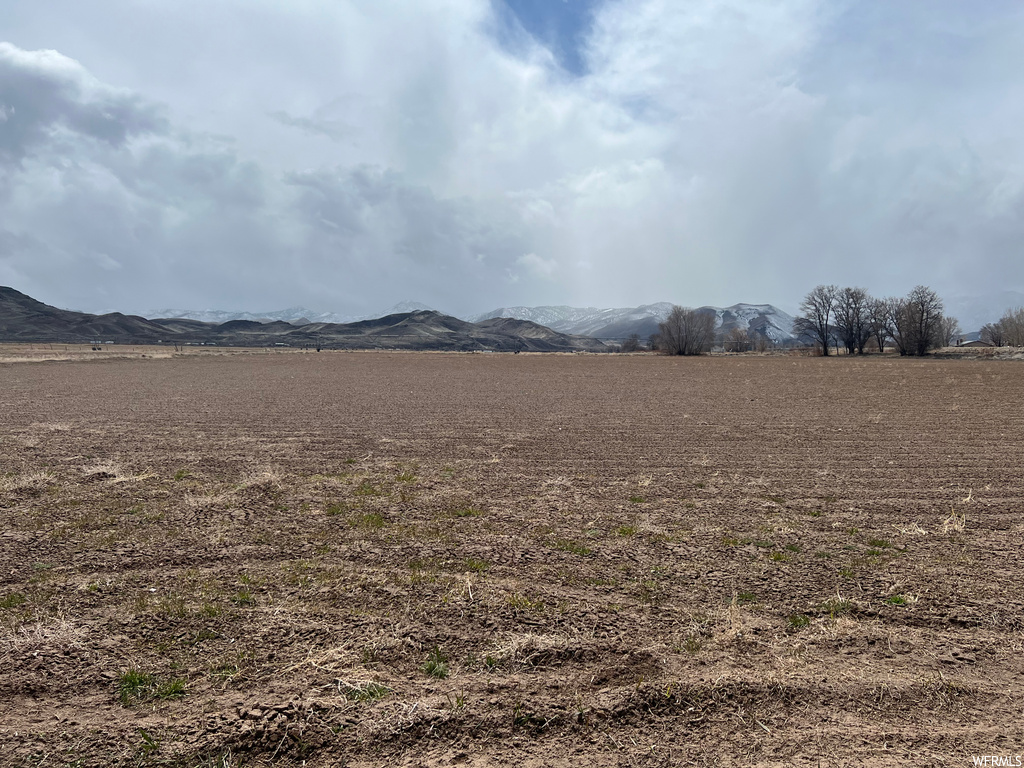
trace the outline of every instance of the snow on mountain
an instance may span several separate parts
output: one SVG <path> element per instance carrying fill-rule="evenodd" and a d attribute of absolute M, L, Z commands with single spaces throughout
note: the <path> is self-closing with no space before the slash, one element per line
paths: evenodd
<path fill-rule="evenodd" d="M 433 309 L 419 302 L 403 301 L 387 310 L 372 314 L 356 315 L 348 315 L 330 312 L 321 313 L 299 306 L 275 311 L 259 312 L 212 310 L 162 309 L 149 312 L 143 316 L 150 319 L 163 318 L 180 318 L 220 324 L 231 321 L 244 320 L 265 323 L 282 321 L 297 325 L 312 323 L 332 323 L 343 324 L 378 318 L 383 316 L 429 310 Z"/>
<path fill-rule="evenodd" d="M 727 333 L 735 327 L 751 332 L 759 333 L 777 343 L 783 343 L 794 338 L 793 327 L 795 318 L 770 304 L 751 304 L 739 303 L 726 308 L 704 307 L 715 312 L 717 332 Z"/>
<path fill-rule="evenodd" d="M 632 308 L 581 308 L 566 306 L 504 307 L 470 318 L 474 322 L 497 317 L 508 317 L 535 322 L 563 333 L 594 336 L 598 338 L 621 339 L 635 333 L 645 338 L 656 329 L 657 324 L 665 320 L 674 305 L 666 301 Z M 706 307 L 700 308 L 715 312 L 718 331 L 725 332 L 737 327 L 761 332 L 779 343 L 792 338 L 793 317 L 770 304 L 751 304 L 739 303 L 726 308 Z"/>
<path fill-rule="evenodd" d="M 435 311 L 434 308 L 419 302 L 406 300 L 398 303 L 381 315 L 376 315 L 373 317 L 385 316 L 393 314 L 401 314 L 422 311 Z"/>
<path fill-rule="evenodd" d="M 318 313 L 303 307 L 292 307 L 284 310 L 261 312 L 233 311 L 217 310 L 161 309 L 145 313 L 145 317 L 153 319 L 160 318 L 180 318 L 220 324 L 231 321 L 244 320 L 265 323 L 282 321 L 299 325 L 312 322 L 335 323 L 352 322 L 350 317 L 333 313 Z"/>
<path fill-rule="evenodd" d="M 559 306 L 504 307 L 464 319 L 474 323 L 496 318 L 509 318 L 529 321 L 561 333 L 590 336 L 601 339 L 624 339 L 633 333 L 647 339 L 671 311 L 673 305 L 667 301 L 629 308 L 607 308 Z M 260 312 L 209 310 L 164 309 L 145 314 L 149 318 L 182 318 L 218 324 L 238 320 L 262 322 L 282 321 L 298 325 L 309 323 L 348 323 L 374 319 L 390 315 L 434 310 L 423 303 L 406 300 L 375 314 L 347 315 L 336 313 L 321 313 L 299 306 L 276 311 Z M 718 331 L 725 334 L 737 326 L 749 331 L 758 331 L 780 343 L 792 338 L 793 317 L 769 304 L 740 304 L 727 307 L 701 307 L 716 314 Z"/>

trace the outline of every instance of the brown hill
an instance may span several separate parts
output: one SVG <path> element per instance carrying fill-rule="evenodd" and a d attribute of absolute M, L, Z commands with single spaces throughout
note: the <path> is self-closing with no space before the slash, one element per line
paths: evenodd
<path fill-rule="evenodd" d="M 562 334 L 531 322 L 501 318 L 472 323 L 432 311 L 407 312 L 349 324 L 313 323 L 297 325 L 280 321 L 267 323 L 239 320 L 217 324 L 177 318 L 148 320 L 141 317 L 116 313 L 98 315 L 62 310 L 42 303 L 12 288 L 0 287 L 0 341 L 87 343 L 103 342 L 149 344 L 162 343 L 232 346 L 277 346 L 358 349 L 378 348 L 416 350 L 480 351 L 607 351 L 602 343 L 592 338 Z"/>

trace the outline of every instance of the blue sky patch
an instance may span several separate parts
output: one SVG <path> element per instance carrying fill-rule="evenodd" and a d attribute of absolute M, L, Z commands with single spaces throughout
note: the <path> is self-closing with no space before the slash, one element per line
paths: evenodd
<path fill-rule="evenodd" d="M 515 37 L 524 31 L 551 51 L 562 67 L 572 74 L 578 76 L 586 73 L 586 65 L 582 55 L 582 44 L 590 27 L 595 10 L 603 0 L 497 0 L 498 9 L 504 21 L 499 36 L 503 43 L 514 43 Z M 517 21 L 521 30 L 515 29 Z"/>

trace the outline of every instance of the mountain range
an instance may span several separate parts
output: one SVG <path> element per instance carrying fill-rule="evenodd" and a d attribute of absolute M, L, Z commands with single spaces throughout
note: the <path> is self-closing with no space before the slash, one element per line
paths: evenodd
<path fill-rule="evenodd" d="M 503 307 L 469 319 L 476 321 L 497 317 L 508 317 L 535 322 L 564 333 L 589 336 L 604 340 L 620 341 L 635 333 L 644 340 L 658 330 L 658 325 L 667 318 L 674 305 L 668 301 L 631 308 L 602 309 L 561 306 L 520 307 Z M 699 309 L 716 314 L 716 331 L 725 334 L 736 328 L 762 334 L 778 344 L 793 340 L 793 317 L 770 304 L 750 304 L 740 303 L 724 308 L 706 306 Z"/>
<path fill-rule="evenodd" d="M 404 312 L 351 323 L 310 322 L 299 325 L 279 320 L 265 322 L 243 319 L 212 323 L 186 318 L 147 318 L 114 312 L 100 315 L 63 310 L 42 303 L 12 288 L 0 286 L 0 341 L 84 343 L 115 343 L 195 345 L 320 347 L 336 349 L 367 349 L 380 348 L 414 350 L 483 351 L 608 351 L 608 347 L 596 339 L 560 333 L 528 321 L 501 318 L 472 323 L 429 310 Z"/>
<path fill-rule="evenodd" d="M 655 332 L 674 307 L 669 301 L 629 308 L 583 308 L 567 306 L 504 307 L 463 319 L 473 324 L 499 318 L 508 318 L 532 322 L 564 334 L 588 336 L 602 340 L 620 341 L 635 333 L 644 340 Z M 256 313 L 213 310 L 190 310 L 168 309 L 146 314 L 151 318 L 189 319 L 210 323 L 222 323 L 241 320 L 263 323 L 284 322 L 299 325 L 322 323 L 351 323 L 372 319 L 377 316 L 352 316 L 333 313 L 317 313 L 303 307 L 293 307 L 283 310 Z M 725 334 L 735 328 L 758 332 L 777 343 L 784 343 L 792 339 L 793 317 L 770 304 L 749 304 L 739 303 L 726 308 L 706 307 L 700 308 L 715 313 L 718 331 Z M 381 314 L 389 315 L 431 310 L 429 306 L 406 300 Z"/>
<path fill-rule="evenodd" d="M 218 324 L 238 320 L 243 320 L 264 323 L 279 321 L 299 325 L 314 323 L 346 324 L 396 314 L 402 314 L 420 311 L 432 311 L 432 307 L 413 301 L 402 301 L 389 309 L 375 314 L 355 315 L 347 315 L 331 312 L 319 313 L 301 306 L 290 307 L 286 309 L 263 312 L 231 311 L 209 309 L 205 310 L 196 310 L 168 308 L 146 312 L 143 316 L 151 318 L 189 319 Z"/>

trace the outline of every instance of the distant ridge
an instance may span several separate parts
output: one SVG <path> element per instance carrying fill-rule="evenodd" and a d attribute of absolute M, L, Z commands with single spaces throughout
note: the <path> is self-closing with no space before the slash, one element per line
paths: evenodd
<path fill-rule="evenodd" d="M 497 317 L 508 317 L 536 322 L 563 333 L 585 335 L 604 340 L 622 340 L 635 333 L 642 338 L 649 337 L 667 317 L 674 306 L 668 301 L 631 308 L 600 309 L 591 307 L 581 308 L 568 306 L 504 307 L 470 318 L 476 322 Z M 753 304 L 739 303 L 723 308 L 706 306 L 701 308 L 715 313 L 717 332 L 725 333 L 738 328 L 761 334 L 780 344 L 793 339 L 793 317 L 771 304 Z"/>
<path fill-rule="evenodd" d="M 185 319 L 218 324 L 238 320 L 244 320 L 262 323 L 283 322 L 299 325 L 311 323 L 322 323 L 345 324 L 389 315 L 421 311 L 434 311 L 431 307 L 415 301 L 403 301 L 387 310 L 371 315 L 345 315 L 331 312 L 319 313 L 301 306 L 289 307 L 288 309 L 262 312 L 180 309 L 168 308 L 146 312 L 145 317 L 152 319 Z"/>
<path fill-rule="evenodd" d="M 190 345 L 317 347 L 339 349 L 385 349 L 467 351 L 607 351 L 607 347 L 594 338 L 563 334 L 524 320 L 487 321 L 476 324 L 429 310 L 402 312 L 346 324 L 314 322 L 298 325 L 280 320 L 235 319 L 220 323 L 209 323 L 184 317 L 151 319 L 118 313 L 99 315 L 63 310 L 44 304 L 12 288 L 0 286 L 0 341 L 84 343 L 133 343 L 140 344 L 169 343 Z"/>

